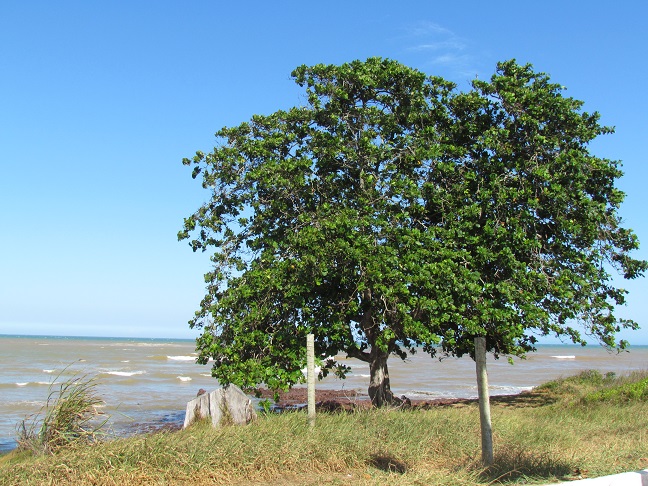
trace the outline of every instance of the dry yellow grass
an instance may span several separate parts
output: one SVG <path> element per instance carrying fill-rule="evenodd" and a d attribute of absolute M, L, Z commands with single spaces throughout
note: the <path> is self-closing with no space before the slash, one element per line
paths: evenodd
<path fill-rule="evenodd" d="M 492 410 L 495 448 L 495 465 L 488 470 L 480 466 L 479 414 L 475 405 L 406 411 L 375 410 L 346 414 L 319 414 L 315 428 L 310 430 L 304 413 L 264 416 L 249 426 L 214 429 L 201 422 L 184 431 L 156 433 L 92 445 L 65 447 L 55 454 L 36 456 L 20 453 L 0 458 L 0 484 L 105 485 L 194 484 L 282 484 L 286 485 L 333 484 L 471 485 L 482 484 L 542 484 L 584 476 L 591 477 L 648 467 L 648 403 L 638 400 L 621 404 L 602 402 L 584 404 L 577 398 L 595 389 L 614 386 L 614 382 L 592 384 L 586 378 L 576 382 L 559 383 L 513 400 L 494 401 Z"/>

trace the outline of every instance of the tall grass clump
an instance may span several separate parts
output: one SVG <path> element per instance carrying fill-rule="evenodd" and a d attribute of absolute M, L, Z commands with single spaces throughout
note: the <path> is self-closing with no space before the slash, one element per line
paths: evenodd
<path fill-rule="evenodd" d="M 648 400 L 648 378 L 644 378 L 637 381 L 621 382 L 609 387 L 586 394 L 583 398 L 583 403 L 609 402 L 620 403 L 634 401 L 644 401 Z"/>
<path fill-rule="evenodd" d="M 644 371 L 636 371 L 626 375 L 618 376 L 612 371 L 604 375 L 595 370 L 587 370 L 576 375 L 551 381 L 536 387 L 535 391 L 542 394 L 558 397 L 564 402 L 574 405 L 591 404 L 604 402 L 619 403 L 634 401 L 648 401 L 648 373 Z"/>
<path fill-rule="evenodd" d="M 97 393 L 97 383 L 96 379 L 87 375 L 79 376 L 75 375 L 58 384 L 56 378 L 50 386 L 46 404 L 35 414 L 28 417 L 18 425 L 18 448 L 22 450 L 29 450 L 37 454 L 44 453 L 52 453 L 64 446 L 78 442 L 92 443 L 96 441 L 102 433 L 102 429 L 108 421 L 108 417 L 102 417 L 103 413 L 96 409 L 104 403 Z"/>
<path fill-rule="evenodd" d="M 572 376 L 558 378 L 545 383 L 535 388 L 535 392 L 548 397 L 552 397 L 563 402 L 579 401 L 587 393 L 611 386 L 625 378 L 619 377 L 613 372 L 609 372 L 604 375 L 597 370 L 586 370 Z"/>

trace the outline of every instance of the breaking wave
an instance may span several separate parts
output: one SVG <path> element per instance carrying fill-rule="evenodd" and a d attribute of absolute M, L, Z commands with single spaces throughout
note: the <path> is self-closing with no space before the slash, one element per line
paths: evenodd
<path fill-rule="evenodd" d="M 130 377 L 130 376 L 146 374 L 146 371 L 135 371 L 131 372 L 121 371 L 108 371 L 103 373 L 117 376 L 121 376 Z"/>

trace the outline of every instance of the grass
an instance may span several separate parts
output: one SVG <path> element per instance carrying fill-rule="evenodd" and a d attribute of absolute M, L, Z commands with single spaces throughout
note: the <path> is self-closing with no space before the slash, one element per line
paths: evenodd
<path fill-rule="evenodd" d="M 50 386 L 47 400 L 45 405 L 38 413 L 22 421 L 18 428 L 18 450 L 28 450 L 35 454 L 46 453 L 53 453 L 62 447 L 78 442 L 86 444 L 97 441 L 105 424 L 108 419 L 96 420 L 101 415 L 96 408 L 103 405 L 103 401 L 96 392 L 97 383 L 94 378 L 86 376 L 72 376 L 56 386 L 59 375 Z"/>
<path fill-rule="evenodd" d="M 646 376 L 619 377 L 589 373 L 548 383 L 531 393 L 512 398 L 493 399 L 492 412 L 496 464 L 486 470 L 480 464 L 479 412 L 475 403 L 420 410 L 375 410 L 344 414 L 319 414 L 314 429 L 308 427 L 306 414 L 300 412 L 264 416 L 248 426 L 213 429 L 209 423 L 202 421 L 183 431 L 158 433 L 85 445 L 77 442 L 59 449 L 52 455 L 38 455 L 20 451 L 0 458 L 0 484 L 120 484 L 305 484 L 432 484 L 441 485 L 544 484 L 581 477 L 593 477 L 648 467 L 648 403 L 640 396 L 619 401 L 615 397 L 586 400 L 588 394 L 625 387 L 643 380 Z"/>
<path fill-rule="evenodd" d="M 600 390 L 596 390 L 587 394 L 582 398 L 586 402 L 606 402 L 622 403 L 635 400 L 644 400 L 648 399 L 648 377 L 640 379 L 628 381 L 624 383 L 618 383 Z"/>

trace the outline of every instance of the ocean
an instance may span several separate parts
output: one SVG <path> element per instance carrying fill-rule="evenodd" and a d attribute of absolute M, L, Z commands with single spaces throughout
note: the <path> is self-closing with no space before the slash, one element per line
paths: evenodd
<path fill-rule="evenodd" d="M 97 391 L 105 402 L 104 410 L 110 417 L 110 427 L 117 434 L 129 434 L 151 424 L 182 423 L 186 404 L 201 388 L 210 391 L 218 387 L 218 383 L 210 374 L 210 366 L 197 365 L 194 340 L 25 336 L 0 336 L 0 453 L 16 447 L 17 425 L 28 416 L 38 411 L 46 402 L 51 386 L 73 375 L 85 375 L 97 378 Z M 528 355 L 527 359 L 515 359 L 513 366 L 504 358 L 495 361 L 489 354 L 487 363 L 491 395 L 519 393 L 552 379 L 590 369 L 620 374 L 635 370 L 648 370 L 648 346 L 636 346 L 621 354 L 612 353 L 598 346 L 540 345 L 537 352 Z M 391 387 L 395 394 L 420 399 L 454 397 L 469 398 L 477 396 L 474 362 L 469 358 L 447 358 L 441 361 L 418 352 L 404 362 L 393 356 L 389 361 Z M 353 370 L 345 381 L 330 376 L 316 384 L 318 388 L 356 390 L 366 394 L 369 380 L 369 365 L 358 360 L 341 358 Z"/>

